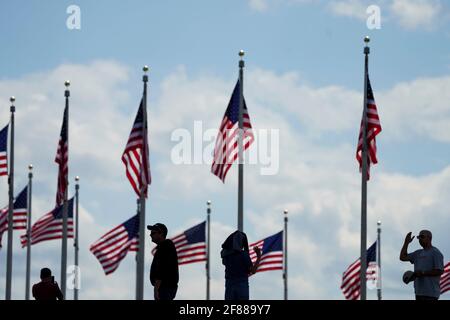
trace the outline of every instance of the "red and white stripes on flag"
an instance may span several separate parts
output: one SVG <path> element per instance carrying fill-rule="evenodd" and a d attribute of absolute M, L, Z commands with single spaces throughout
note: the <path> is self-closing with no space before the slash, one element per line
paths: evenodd
<path fill-rule="evenodd" d="M 367 180 L 371 179 L 370 178 L 370 165 L 378 163 L 377 156 L 376 137 L 382 130 L 376 104 L 373 93 L 368 74 L 367 75 L 367 99 L 366 116 L 367 120 L 366 124 L 367 126 L 366 130 L 367 134 L 367 147 L 368 153 Z M 356 158 L 359 163 L 360 171 L 361 173 L 362 167 L 362 160 L 363 138 L 363 120 L 361 120 L 361 123 L 356 154 Z"/>
<path fill-rule="evenodd" d="M 149 161 L 149 151 L 147 135 L 147 121 L 144 122 L 144 111 L 145 113 L 143 99 L 141 99 L 140 105 L 126 146 L 122 156 L 122 161 L 126 168 L 126 175 L 130 183 L 139 198 L 141 195 L 141 189 L 145 196 L 147 198 L 148 185 L 151 184 L 151 177 Z M 145 121 L 147 118 L 145 115 Z"/>
<path fill-rule="evenodd" d="M 239 157 L 239 148 L 238 144 L 239 140 L 239 92 L 240 84 L 238 80 L 220 126 L 216 141 L 211 172 L 224 182 L 228 171 L 233 163 Z M 249 114 L 244 99 L 243 106 L 243 151 L 245 151 L 251 144 L 254 140 Z"/>
<path fill-rule="evenodd" d="M 359 259 L 349 266 L 349 267 L 343 275 L 342 286 L 341 284 L 341 289 L 344 295 L 347 300 L 358 300 L 360 297 L 360 278 L 361 260 Z M 367 281 L 373 281 L 371 282 L 377 281 L 377 277 L 376 268 L 377 267 L 376 262 L 370 262 L 367 269 L 366 276 Z"/>
<path fill-rule="evenodd" d="M 174 244 L 177 252 L 178 260 L 178 264 L 180 265 L 198 262 L 206 261 L 206 244 L 205 240 L 206 236 L 206 221 L 205 221 L 185 231 L 181 234 L 172 238 Z"/>
<path fill-rule="evenodd" d="M 344 295 L 347 300 L 358 300 L 360 297 L 360 280 L 361 262 L 360 258 L 351 264 L 343 274 L 342 280 L 341 289 Z M 367 251 L 367 262 L 368 266 L 366 270 L 366 279 L 369 281 L 374 281 L 374 276 L 378 276 L 376 272 L 374 274 L 373 270 L 377 268 L 376 258 L 377 242 L 375 242 Z"/>
<path fill-rule="evenodd" d="M 139 240 L 138 236 L 139 226 L 139 218 L 137 214 L 135 216 L 116 227 L 104 235 L 93 244 L 91 245 L 90 250 L 96 257 L 100 263 L 106 275 L 107 275 L 115 271 L 118 267 L 120 263 L 125 257 L 128 251 L 132 251 L 137 252 L 139 248 Z"/>
<path fill-rule="evenodd" d="M 27 215 L 27 210 L 26 208 L 24 209 L 14 210 L 13 215 L 13 229 L 18 230 L 22 229 L 26 229 Z M 0 210 L 0 249 L 2 246 L 2 237 L 4 232 L 8 230 L 8 206 Z"/>
<path fill-rule="evenodd" d="M 17 230 L 26 229 L 27 225 L 27 218 L 28 196 L 28 187 L 25 187 L 19 194 L 15 199 L 13 205 L 13 229 Z M 8 230 L 8 214 L 9 210 L 8 206 L 7 206 L 0 210 L 0 249 L 1 247 L 2 237 L 4 232 Z"/>
<path fill-rule="evenodd" d="M 249 245 L 250 257 L 253 263 L 256 261 L 257 257 L 255 251 L 252 249 L 256 246 L 261 249 L 261 258 L 260 263 L 255 273 L 266 271 L 279 270 L 283 270 L 283 231 L 276 234 L 256 242 Z"/>
<path fill-rule="evenodd" d="M 62 204 L 43 216 L 34 223 L 31 229 L 31 245 L 33 245 L 43 241 L 58 239 L 62 239 L 63 233 L 63 209 L 64 205 Z M 67 235 L 68 238 L 73 238 L 73 197 L 67 203 L 68 206 Z M 21 235 L 21 243 L 23 247 L 27 246 L 28 241 L 27 234 Z"/>
<path fill-rule="evenodd" d="M 446 293 L 444 292 L 450 291 L 450 262 L 446 264 L 444 268 L 444 272 L 441 276 L 440 280 L 440 284 L 441 294 Z"/>
<path fill-rule="evenodd" d="M 206 243 L 206 221 L 203 222 L 188 229 L 182 233 L 174 237 L 170 238 L 173 242 L 177 252 L 178 262 L 179 265 L 205 261 L 207 260 Z M 156 246 L 152 251 L 153 256 L 155 254 L 157 247 Z"/>
<path fill-rule="evenodd" d="M 8 123 L 0 132 L 0 176 L 3 176 L 8 175 L 8 170 L 7 153 L 8 135 L 8 131 L 9 125 Z"/>
<path fill-rule="evenodd" d="M 56 202 L 56 206 L 63 204 L 66 190 L 68 183 L 68 131 L 67 133 L 68 114 L 67 105 L 64 110 L 63 122 L 60 135 L 55 161 L 58 165 L 58 176 L 57 187 Z"/>

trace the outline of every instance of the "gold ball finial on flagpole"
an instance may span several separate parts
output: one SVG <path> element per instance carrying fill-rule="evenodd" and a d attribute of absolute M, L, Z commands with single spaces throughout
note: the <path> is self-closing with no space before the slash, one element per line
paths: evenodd
<path fill-rule="evenodd" d="M 370 37 L 369 36 L 365 36 L 364 41 L 366 44 L 367 46 L 370 41 Z"/>
<path fill-rule="evenodd" d="M 207 203 L 208 206 L 211 205 L 211 200 L 208 200 Z"/>
<path fill-rule="evenodd" d="M 146 65 L 144 65 L 143 70 L 146 74 L 149 70 L 149 67 Z"/>
<path fill-rule="evenodd" d="M 379 227 L 381 225 L 381 221 L 378 221 L 377 224 Z"/>
<path fill-rule="evenodd" d="M 80 178 L 79 176 L 76 176 L 75 179 L 76 182 L 79 182 Z"/>
<path fill-rule="evenodd" d="M 70 85 L 70 81 L 68 80 L 66 80 L 64 84 L 66 87 L 67 89 Z"/>
<path fill-rule="evenodd" d="M 239 52 L 239 56 L 242 58 L 245 54 L 244 50 L 240 50 Z"/>
<path fill-rule="evenodd" d="M 13 103 L 15 102 L 15 97 L 13 96 L 10 97 L 10 102 Z"/>
<path fill-rule="evenodd" d="M 28 168 L 31 172 L 33 168 L 33 166 L 34 165 L 30 164 L 29 163 Z"/>
<path fill-rule="evenodd" d="M 286 209 L 282 212 L 286 215 L 288 214 L 288 210 Z"/>

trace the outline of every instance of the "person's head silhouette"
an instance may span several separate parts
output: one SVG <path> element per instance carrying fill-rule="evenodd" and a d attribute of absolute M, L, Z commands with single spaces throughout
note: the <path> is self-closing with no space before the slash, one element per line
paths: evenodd
<path fill-rule="evenodd" d="M 51 271 L 49 268 L 42 268 L 40 272 L 40 279 L 43 280 L 52 276 Z"/>

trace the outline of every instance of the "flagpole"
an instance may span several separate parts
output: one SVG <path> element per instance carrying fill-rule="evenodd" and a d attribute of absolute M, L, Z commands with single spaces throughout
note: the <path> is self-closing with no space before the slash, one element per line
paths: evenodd
<path fill-rule="evenodd" d="M 63 231 L 62 238 L 61 261 L 61 290 L 63 294 L 64 298 L 66 298 L 66 284 L 67 276 L 66 278 L 67 266 L 67 248 L 68 226 L 68 204 L 67 200 L 68 196 L 68 187 L 67 189 L 68 182 L 65 176 L 64 178 L 65 182 L 65 186 L 63 208 Z M 66 90 L 65 91 L 65 106 L 67 113 L 67 115 L 65 111 L 63 115 L 69 117 L 69 102 L 70 90 L 69 92 L 70 81 L 66 80 L 65 83 Z M 69 123 L 68 119 L 63 119 L 63 124 L 65 120 L 66 122 L 67 147 L 69 143 Z M 64 152 L 62 152 L 62 156 L 64 156 Z"/>
<path fill-rule="evenodd" d="M 75 238 L 74 242 L 75 256 L 74 262 L 75 266 L 74 293 L 74 300 L 78 300 L 78 295 L 79 291 L 78 287 L 79 279 L 78 280 L 79 273 L 78 275 L 79 257 L 79 188 L 80 188 L 79 184 L 79 180 L 80 180 L 79 176 L 75 176 L 75 199 L 76 203 L 75 212 Z"/>
<path fill-rule="evenodd" d="M 362 150 L 362 187 L 361 210 L 361 232 L 360 255 L 361 259 L 360 280 L 361 300 L 366 300 L 366 282 L 367 260 L 366 248 L 367 246 L 367 171 L 368 167 L 367 140 L 367 89 L 368 63 L 368 56 L 370 52 L 368 45 L 371 39 L 367 36 L 363 39 L 366 44 L 364 49 L 365 59 L 364 89 L 364 103 L 363 110 L 362 129 L 363 133 Z"/>
<path fill-rule="evenodd" d="M 378 221 L 377 224 L 377 274 L 377 292 L 378 300 L 382 300 L 382 285 L 381 266 L 381 221 Z"/>
<path fill-rule="evenodd" d="M 284 300 L 288 300 L 288 254 L 287 247 L 288 241 L 287 243 L 288 227 L 288 210 L 284 210 L 284 233 L 283 231 L 284 239 L 284 247 L 283 245 L 284 253 L 283 255 L 284 259 L 284 270 L 283 274 L 284 286 Z"/>
<path fill-rule="evenodd" d="M 28 186 L 28 190 L 27 219 L 27 251 L 26 274 L 26 294 L 25 299 L 30 301 L 30 275 L 31 253 L 31 234 L 32 202 L 32 182 L 33 174 L 32 172 L 33 166 L 31 163 L 28 167 L 29 171 L 28 177 L 29 179 Z"/>
<path fill-rule="evenodd" d="M 139 284 L 138 286 L 139 281 L 138 272 L 138 257 L 139 251 L 137 251 L 136 254 L 135 258 L 136 262 L 136 278 L 135 295 L 135 299 L 138 300 L 138 292 Z M 140 198 L 139 198 L 136 200 L 137 204 L 137 209 L 136 211 L 138 216 L 139 216 L 140 210 Z"/>
<path fill-rule="evenodd" d="M 10 99 L 11 104 L 10 108 L 11 116 L 10 147 L 10 151 L 8 155 L 9 159 L 9 193 L 8 216 L 8 235 L 7 258 L 7 271 L 5 297 L 6 300 L 11 300 L 12 274 L 12 262 L 13 240 L 13 204 L 14 200 L 13 196 L 14 182 L 14 121 L 15 105 L 14 107 L 15 98 L 13 95 Z"/>
<path fill-rule="evenodd" d="M 243 50 L 240 50 L 239 54 L 240 58 L 239 65 L 239 121 L 238 152 L 239 156 L 238 171 L 238 230 L 243 232 L 243 177 L 244 166 L 243 159 L 243 134 L 244 136 L 243 127 L 243 110 L 244 106 L 243 87 L 243 69 L 245 64 L 243 58 L 244 54 L 245 54 Z"/>
<path fill-rule="evenodd" d="M 139 246 L 137 266 L 138 280 L 137 287 L 137 291 L 136 300 L 143 300 L 144 296 L 144 290 L 143 286 L 144 278 L 145 240 L 145 190 L 146 186 L 142 186 L 140 192 L 140 202 L 139 225 Z M 147 89 L 148 75 L 146 74 L 149 69 L 147 65 L 142 68 L 144 72 L 143 79 L 144 86 L 143 91 L 143 133 L 144 141 L 147 136 L 147 129 L 146 125 L 147 121 L 146 117 L 147 103 Z M 146 161 L 144 161 L 144 152 L 146 152 L 145 141 L 144 144 L 144 150 L 141 155 L 142 165 L 140 175 L 144 174 L 142 167 L 147 165 Z"/>
<path fill-rule="evenodd" d="M 206 281 L 207 279 L 206 288 L 206 300 L 210 300 L 210 222 L 211 206 L 211 202 L 209 199 L 207 202 L 207 250 L 206 271 Z"/>

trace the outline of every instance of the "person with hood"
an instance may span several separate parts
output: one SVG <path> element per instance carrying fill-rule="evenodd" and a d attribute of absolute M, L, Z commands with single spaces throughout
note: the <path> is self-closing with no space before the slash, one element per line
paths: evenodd
<path fill-rule="evenodd" d="M 250 256 L 248 242 L 246 234 L 240 231 L 236 231 L 229 235 L 228 237 L 222 245 L 221 256 L 223 265 L 225 266 L 225 300 L 249 300 L 249 289 L 248 276 L 255 273 L 259 265 L 261 257 L 261 252 L 260 248 L 255 246 L 253 249 L 257 256 L 255 263 L 252 263 Z"/>

